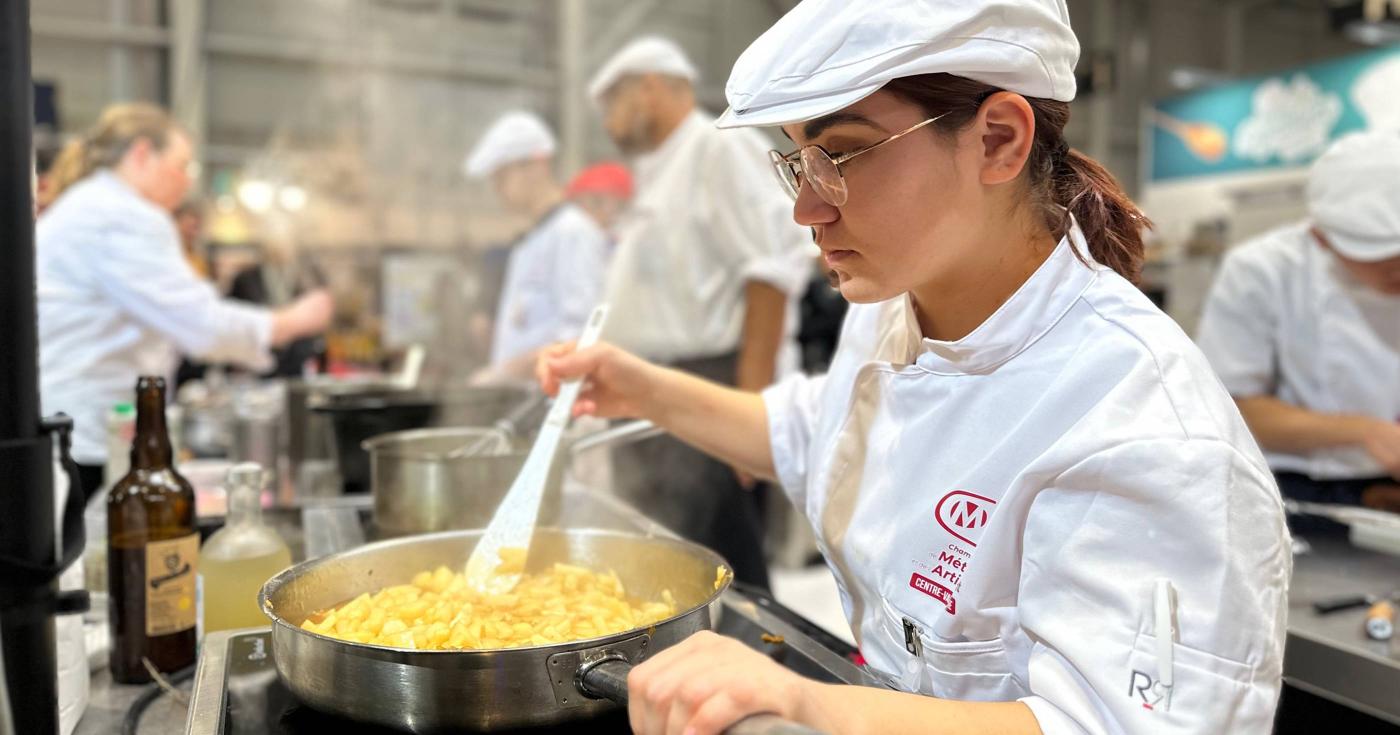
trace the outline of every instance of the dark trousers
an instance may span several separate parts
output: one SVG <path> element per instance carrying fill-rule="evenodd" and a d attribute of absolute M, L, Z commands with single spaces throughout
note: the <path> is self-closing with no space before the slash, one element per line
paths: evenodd
<path fill-rule="evenodd" d="M 668 435 L 614 449 L 613 474 L 619 495 L 649 517 L 683 537 L 710 548 L 725 558 L 734 569 L 736 580 L 768 590 L 769 583 L 764 547 L 763 503 L 768 489 L 761 484 L 752 490 L 744 490 L 731 467 Z M 732 354 L 675 363 L 673 367 L 728 385 L 734 385 L 737 355 Z"/>
<path fill-rule="evenodd" d="M 1299 501 L 1348 505 L 1362 505 L 1362 497 L 1367 488 L 1394 483 L 1393 479 L 1384 478 L 1329 480 L 1316 480 L 1301 473 L 1285 472 L 1276 472 L 1275 477 L 1283 496 Z M 1288 520 L 1292 533 L 1310 535 L 1345 535 L 1348 527 L 1331 519 L 1306 516 L 1290 516 Z"/>

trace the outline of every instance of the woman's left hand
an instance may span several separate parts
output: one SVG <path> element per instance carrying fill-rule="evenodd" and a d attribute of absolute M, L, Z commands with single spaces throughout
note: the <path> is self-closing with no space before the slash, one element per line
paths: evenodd
<path fill-rule="evenodd" d="M 737 640 L 703 630 L 667 649 L 632 670 L 628 678 L 630 725 L 638 735 L 715 735 L 750 715 L 768 713 L 813 726 L 813 691 L 821 684 L 795 674 Z"/>

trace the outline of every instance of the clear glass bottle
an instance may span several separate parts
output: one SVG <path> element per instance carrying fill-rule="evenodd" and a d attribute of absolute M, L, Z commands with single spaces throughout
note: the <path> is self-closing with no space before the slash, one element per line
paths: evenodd
<path fill-rule="evenodd" d="M 269 622 L 259 609 L 257 598 L 259 590 L 267 580 L 291 564 L 290 550 L 281 537 L 262 520 L 261 497 L 268 473 L 257 463 L 248 462 L 236 465 L 228 471 L 225 485 L 228 496 L 228 507 L 225 526 L 209 537 L 201 550 L 200 574 L 203 597 L 204 633 L 226 629 L 265 626 Z"/>

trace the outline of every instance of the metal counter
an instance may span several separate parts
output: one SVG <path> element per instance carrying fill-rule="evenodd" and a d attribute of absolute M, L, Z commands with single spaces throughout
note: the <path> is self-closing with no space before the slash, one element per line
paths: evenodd
<path fill-rule="evenodd" d="M 1400 726 L 1400 637 L 1384 642 L 1370 640 L 1363 634 L 1364 608 L 1320 615 L 1311 608 L 1315 601 L 1368 593 L 1386 594 L 1400 587 L 1400 558 L 1357 548 L 1340 539 L 1308 537 L 1313 552 L 1295 556 L 1290 601 L 1288 636 L 1284 667 L 1285 682 L 1294 687 Z"/>

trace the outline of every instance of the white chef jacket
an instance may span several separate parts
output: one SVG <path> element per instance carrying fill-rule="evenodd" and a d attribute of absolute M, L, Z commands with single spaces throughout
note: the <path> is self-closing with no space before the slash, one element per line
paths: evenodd
<path fill-rule="evenodd" d="M 516 246 L 509 257 L 496 323 L 492 351 L 492 363 L 497 365 L 557 341 L 577 338 L 598 300 L 605 275 L 608 245 L 607 236 L 588 215 L 573 203 L 564 203 L 547 214 Z"/>
<path fill-rule="evenodd" d="M 781 482 L 812 523 L 822 551 L 834 571 L 854 634 L 869 665 L 897 688 L 950 699 L 1025 701 L 1046 733 L 1197 732 L 1268 733 L 1280 688 L 1290 556 L 1281 503 L 1271 475 L 1230 398 L 1186 335 L 1127 281 L 1101 265 L 1086 266 L 1064 240 L 1036 273 L 982 326 L 955 343 L 922 339 L 908 296 L 851 308 L 831 370 L 825 377 L 793 377 L 764 392 L 775 466 Z M 1175 601 L 1155 602 L 1158 585 L 1174 592 Z M 1072 234 L 1080 252 L 1088 253 L 1077 230 Z"/>
<path fill-rule="evenodd" d="M 1358 282 L 1310 235 L 1308 222 L 1277 229 L 1231 250 L 1224 259 L 1205 306 L 1196 340 L 1232 395 L 1240 398 L 1267 395 L 1312 411 L 1366 415 L 1389 421 L 1400 421 L 1400 296 L 1385 295 Z M 1266 455 L 1274 470 L 1300 472 L 1318 480 L 1375 478 L 1388 474 L 1361 446 L 1320 449 L 1303 454 L 1271 452 Z"/>
<path fill-rule="evenodd" d="M 752 280 L 768 283 L 788 295 L 787 338 L 781 363 L 795 364 L 796 305 L 805 289 L 816 253 L 808 230 L 792 221 L 792 200 L 780 189 L 766 154 L 771 147 L 759 133 L 749 129 L 717 130 L 711 116 L 696 110 L 654 151 L 635 161 L 636 196 L 617 226 L 619 240 L 608 275 L 606 294 L 612 309 L 604 337 L 626 349 L 662 362 L 715 356 L 736 351 L 740 344 L 745 305 L 745 283 Z"/>
<path fill-rule="evenodd" d="M 36 228 L 36 257 L 41 393 L 45 413 L 65 412 L 74 419 L 72 456 L 81 464 L 105 463 L 105 415 L 115 403 L 133 400 L 136 380 L 141 375 L 172 375 L 180 352 L 206 361 L 239 363 L 257 371 L 270 368 L 271 313 L 266 309 L 221 299 L 214 286 L 196 276 L 184 258 L 171 215 L 148 201 L 110 171 L 100 171 L 72 186 L 39 219 Z"/>

